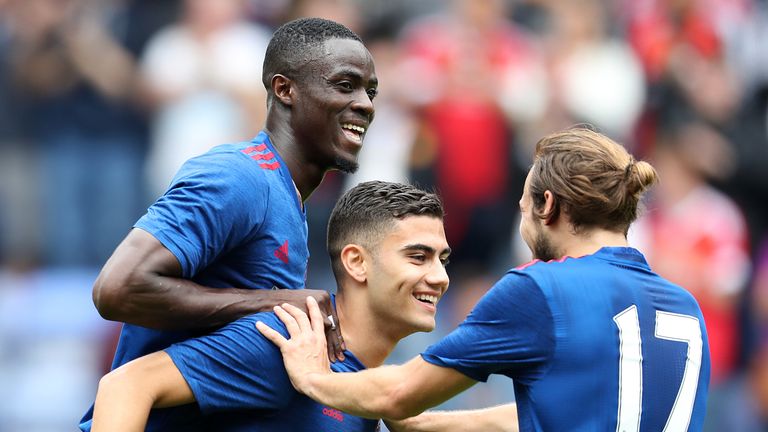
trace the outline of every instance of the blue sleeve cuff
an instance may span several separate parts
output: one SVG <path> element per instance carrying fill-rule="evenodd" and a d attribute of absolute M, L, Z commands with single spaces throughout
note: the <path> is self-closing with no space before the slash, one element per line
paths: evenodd
<path fill-rule="evenodd" d="M 487 382 L 488 378 L 490 374 L 484 372 L 480 370 L 464 367 L 455 362 L 442 358 L 433 354 L 426 353 L 422 353 L 421 356 L 425 361 L 436 366 L 450 368 L 455 370 L 476 381 L 483 382 Z"/>

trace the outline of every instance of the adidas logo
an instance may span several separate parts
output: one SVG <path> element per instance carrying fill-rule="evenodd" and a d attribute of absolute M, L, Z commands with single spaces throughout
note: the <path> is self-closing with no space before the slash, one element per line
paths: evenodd
<path fill-rule="evenodd" d="M 287 264 L 289 261 L 289 256 L 288 241 L 286 240 L 282 245 L 274 251 L 274 255 L 284 263 Z"/>

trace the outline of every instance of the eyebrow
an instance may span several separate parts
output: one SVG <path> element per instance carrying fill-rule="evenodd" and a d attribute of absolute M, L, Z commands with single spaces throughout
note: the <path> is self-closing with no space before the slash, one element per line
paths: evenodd
<path fill-rule="evenodd" d="M 422 244 L 410 244 L 405 246 L 400 250 L 418 250 L 426 252 L 433 254 L 437 252 L 435 248 Z M 449 247 L 443 250 L 440 254 L 441 255 L 451 254 L 451 248 Z"/>
<path fill-rule="evenodd" d="M 364 78 L 360 72 L 355 69 L 347 68 L 342 68 L 332 72 L 329 78 L 341 75 L 350 77 L 359 82 L 363 82 Z M 375 76 L 369 81 L 369 85 L 378 86 L 378 80 Z"/>

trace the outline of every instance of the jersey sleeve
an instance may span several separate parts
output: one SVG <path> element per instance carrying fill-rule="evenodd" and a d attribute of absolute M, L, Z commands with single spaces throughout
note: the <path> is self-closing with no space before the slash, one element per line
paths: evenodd
<path fill-rule="evenodd" d="M 481 299 L 463 323 L 455 330 L 421 354 L 425 361 L 438 366 L 452 368 L 477 381 L 486 381 L 491 374 L 503 374 L 521 382 L 535 380 L 543 371 L 554 350 L 554 337 L 552 315 L 543 293 L 531 278 L 522 273 L 512 272 L 506 275 Z"/>
<path fill-rule="evenodd" d="M 175 177 L 168 191 L 152 205 L 134 226 L 150 233 L 175 255 L 182 267 L 183 277 L 190 278 L 206 267 L 220 254 L 235 246 L 257 231 L 263 222 L 269 197 L 269 187 L 257 171 L 248 172 L 250 161 L 236 153 L 210 152 L 186 162 Z"/>
<path fill-rule="evenodd" d="M 288 338 L 288 333 L 281 321 L 272 313 L 260 313 L 239 319 L 208 335 L 175 344 L 165 350 L 188 383 L 203 413 L 208 414 L 215 412 L 237 410 L 279 409 L 287 405 L 295 393 L 285 370 L 280 350 L 262 335 L 255 326 L 256 321 L 262 321 Z"/>

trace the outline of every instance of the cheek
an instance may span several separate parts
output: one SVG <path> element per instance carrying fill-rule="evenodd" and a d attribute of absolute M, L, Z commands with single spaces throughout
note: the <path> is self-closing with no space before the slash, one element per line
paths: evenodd
<path fill-rule="evenodd" d="M 408 266 L 399 266 L 396 270 L 398 271 L 392 271 L 387 277 L 389 282 L 397 294 L 406 294 L 410 295 L 412 289 L 418 285 L 419 281 L 425 277 L 425 270 L 420 266 L 406 265 Z"/>
<path fill-rule="evenodd" d="M 519 228 L 519 232 L 521 236 L 524 240 L 527 240 L 527 235 L 529 222 L 527 220 L 527 215 L 523 214 L 522 213 Z"/>
<path fill-rule="evenodd" d="M 531 220 L 531 214 L 523 214 L 521 218 L 520 227 L 519 229 L 521 237 L 527 245 L 531 246 L 536 238 L 537 230 L 535 225 L 535 221 Z"/>

